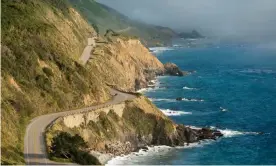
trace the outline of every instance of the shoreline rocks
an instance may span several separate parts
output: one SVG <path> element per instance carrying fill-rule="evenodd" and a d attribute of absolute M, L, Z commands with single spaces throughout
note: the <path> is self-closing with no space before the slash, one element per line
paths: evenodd
<path fill-rule="evenodd" d="M 176 100 L 178 101 L 182 101 L 184 99 L 181 97 L 177 97 Z"/>
<path fill-rule="evenodd" d="M 215 140 L 223 135 L 221 132 L 207 128 L 196 129 L 180 124 L 175 124 L 171 119 L 166 116 L 145 97 L 144 96 L 140 96 L 134 99 L 123 102 L 125 103 L 118 104 L 84 113 L 70 115 L 57 119 L 47 130 L 46 139 L 47 137 L 47 145 L 50 149 L 52 145 L 52 139 L 60 132 L 65 131 L 71 133 L 72 135 L 77 134 L 81 136 L 87 144 L 89 152 L 103 164 L 112 157 L 129 154 L 132 152 L 136 152 L 140 150 L 144 151 L 148 150 L 147 146 L 156 146 L 163 145 L 172 147 L 179 146 L 185 146 L 190 143 L 200 142 L 200 140 L 209 139 Z"/>
<path fill-rule="evenodd" d="M 163 74 L 167 75 L 176 76 L 183 76 L 188 74 L 190 73 L 180 70 L 180 69 L 176 64 L 172 63 L 166 63 L 165 65 L 164 63 L 165 73 Z"/>

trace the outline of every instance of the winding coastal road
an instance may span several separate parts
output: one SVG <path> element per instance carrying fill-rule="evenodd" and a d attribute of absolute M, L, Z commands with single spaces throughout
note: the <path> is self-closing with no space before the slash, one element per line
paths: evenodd
<path fill-rule="evenodd" d="M 106 106 L 111 105 L 117 104 L 126 100 L 132 99 L 136 97 L 137 96 L 125 93 L 112 89 L 110 89 L 110 91 L 113 96 L 112 100 L 111 100 L 107 102 L 106 103 L 79 109 L 62 112 L 55 113 L 44 115 L 34 118 L 28 126 L 27 125 L 24 141 L 24 155 L 25 161 L 27 165 L 60 165 L 64 163 L 61 163 L 55 162 L 48 159 L 46 149 L 46 142 L 44 136 L 44 132 L 47 126 L 57 119 L 57 118 L 71 114 L 90 111 L 99 108 Z"/>

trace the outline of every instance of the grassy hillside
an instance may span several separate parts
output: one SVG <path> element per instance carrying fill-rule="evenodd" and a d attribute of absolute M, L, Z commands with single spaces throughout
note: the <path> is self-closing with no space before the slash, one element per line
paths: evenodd
<path fill-rule="evenodd" d="M 23 151 L 23 140 L 26 125 L 32 117 L 52 112 L 90 105 L 94 103 L 103 102 L 109 98 L 108 90 L 106 88 L 95 74 L 82 66 L 77 61 L 78 57 L 87 43 L 87 38 L 94 30 L 79 14 L 64 1 L 46 0 L 1 0 L 2 6 L 2 28 L 1 57 L 2 61 L 1 70 L 2 74 L 1 77 L 2 85 L 1 92 L 2 96 L 1 101 L 2 114 L 1 119 L 1 133 L 2 143 L 1 150 L 2 154 L 1 159 L 1 163 L 8 164 L 24 164 Z M 89 97 L 89 101 L 85 100 Z"/>
<path fill-rule="evenodd" d="M 95 104 L 104 102 L 110 98 L 109 90 L 105 82 L 116 86 L 116 88 L 124 90 L 134 90 L 138 84 L 140 87 L 146 85 L 146 81 L 150 78 L 151 73 L 148 69 L 155 69 L 158 71 L 163 71 L 163 65 L 157 58 L 150 54 L 146 48 L 136 39 L 119 35 L 115 36 L 100 37 L 96 49 L 92 52 L 93 56 L 84 67 L 77 61 L 87 43 L 87 38 L 95 33 L 95 29 L 65 0 L 1 0 L 2 6 L 2 14 L 1 19 L 2 23 L 1 52 L 1 81 L 2 85 L 1 90 L 1 129 L 1 164 L 24 164 L 23 143 L 26 126 L 32 118 L 44 114 L 76 108 L 89 106 Z M 100 14 L 102 9 L 106 12 L 106 9 L 101 8 L 97 13 Z M 101 31 L 105 31 L 104 27 L 99 27 Z M 105 17 L 113 17 L 109 15 Z"/>
<path fill-rule="evenodd" d="M 177 35 L 173 30 L 169 28 L 151 25 L 132 20 L 116 11 L 116 10 L 110 8 L 102 4 L 95 2 L 95 0 L 69 0 L 76 9 L 88 20 L 91 25 L 98 25 L 101 34 L 104 34 L 107 29 L 112 29 L 120 33 L 139 37 L 143 43 L 149 46 L 169 45 L 171 43 L 171 39 Z"/>

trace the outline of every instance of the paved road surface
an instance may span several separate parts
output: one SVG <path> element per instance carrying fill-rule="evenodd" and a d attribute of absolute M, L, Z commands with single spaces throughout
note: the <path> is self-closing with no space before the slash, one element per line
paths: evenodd
<path fill-rule="evenodd" d="M 91 37 L 93 38 L 88 38 L 88 44 L 83 51 L 82 56 L 81 54 L 80 60 L 83 65 L 85 65 L 89 59 L 91 55 L 91 52 L 96 45 L 95 41 L 96 37 Z"/>
<path fill-rule="evenodd" d="M 46 147 L 44 136 L 44 132 L 47 126 L 52 122 L 59 117 L 61 117 L 69 114 L 88 111 L 99 108 L 105 106 L 119 103 L 126 100 L 135 98 L 136 96 L 120 92 L 116 90 L 112 89 L 110 90 L 113 96 L 114 95 L 113 99 L 103 104 L 98 105 L 80 109 L 67 111 L 63 112 L 55 113 L 44 115 L 34 118 L 31 122 L 27 127 L 25 136 L 24 141 L 24 155 L 25 161 L 27 165 L 59 165 L 63 163 L 58 163 L 50 160 L 47 158 Z"/>

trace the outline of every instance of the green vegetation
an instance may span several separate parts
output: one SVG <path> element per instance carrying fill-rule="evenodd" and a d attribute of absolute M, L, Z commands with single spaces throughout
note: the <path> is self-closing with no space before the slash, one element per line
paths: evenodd
<path fill-rule="evenodd" d="M 71 135 L 65 132 L 60 132 L 57 136 L 53 138 L 52 146 L 50 148 L 50 158 L 54 158 L 55 160 L 62 161 L 74 162 L 85 165 L 98 165 L 100 164 L 98 160 L 93 156 L 88 153 L 88 152 L 84 150 L 88 148 L 88 147 L 86 142 L 78 135 L 71 136 Z"/>
<path fill-rule="evenodd" d="M 124 112 L 123 117 L 126 123 L 133 128 L 135 128 L 137 133 L 138 133 L 142 135 L 146 135 L 153 134 L 153 137 L 157 138 L 161 135 L 168 135 L 172 133 L 174 129 L 173 128 L 173 124 L 171 120 L 166 117 L 161 117 L 153 112 L 151 113 L 147 113 L 143 110 L 135 105 L 132 104 L 132 102 L 129 102 Z M 149 100 L 145 98 L 142 98 L 150 105 L 152 105 L 152 103 L 147 101 Z M 153 110 L 156 109 L 157 111 L 157 108 L 153 106 Z"/>
<path fill-rule="evenodd" d="M 195 30 L 194 30 L 190 32 L 185 32 L 179 33 L 179 37 L 182 38 L 203 38 L 203 37 L 200 33 Z"/>
<path fill-rule="evenodd" d="M 57 147 L 56 142 L 55 144 L 58 135 L 63 132 L 67 132 L 73 135 L 79 134 L 80 137 L 85 138 L 90 149 L 94 151 L 98 151 L 102 153 L 110 153 L 118 155 L 131 152 L 138 146 L 145 144 L 149 145 L 153 144 L 160 145 L 171 145 L 173 136 L 175 132 L 174 123 L 167 117 L 163 114 L 150 102 L 144 97 L 139 97 L 125 102 L 126 105 L 121 116 L 117 113 L 123 110 L 110 109 L 107 113 L 103 111 L 99 112 L 96 110 L 87 114 L 83 114 L 86 121 L 88 116 L 98 116 L 87 122 L 87 125 L 84 124 L 77 127 L 70 128 L 66 126 L 62 120 L 56 121 L 56 123 L 47 130 L 47 145 L 50 147 Z M 63 155 L 58 149 L 58 154 L 62 154 L 57 157 L 69 158 L 70 144 L 65 143 L 65 145 L 59 145 L 66 155 Z M 57 139 L 61 142 L 67 142 L 69 141 L 64 141 L 59 138 Z M 123 142 L 129 142 L 131 145 L 124 144 Z M 82 144 L 82 140 L 80 143 L 75 143 L 75 145 Z M 81 138 L 77 139 L 81 141 Z"/>
<path fill-rule="evenodd" d="M 1 101 L 1 128 L 2 141 L 1 152 L 1 163 L 10 164 L 24 164 L 23 149 L 23 140 L 25 132 L 25 128 L 31 118 L 47 113 L 81 107 L 85 105 L 83 95 L 90 95 L 93 102 L 87 104 L 92 104 L 102 102 L 109 99 L 109 94 L 107 89 L 100 78 L 93 72 L 78 63 L 78 59 L 87 43 L 87 38 L 94 30 L 84 19 L 75 13 L 66 1 L 46 0 L 1 0 L 2 10 L 2 14 L 1 19 L 2 23 L 1 54 L 1 75 L 2 85 L 1 92 L 2 96 Z"/>
<path fill-rule="evenodd" d="M 45 67 L 42 69 L 45 74 L 49 77 L 50 77 L 54 76 L 54 74 L 52 70 L 49 68 Z"/>
<path fill-rule="evenodd" d="M 27 125 L 32 118 L 45 114 L 78 108 L 107 101 L 111 97 L 105 82 L 112 83 L 123 89 L 130 89 L 134 87 L 127 81 L 139 76 L 134 72 L 126 79 L 125 75 L 126 67 L 121 60 L 116 59 L 118 54 L 114 53 L 106 45 L 107 41 L 98 44 L 95 50 L 98 54 L 93 55 L 93 62 L 92 60 L 84 66 L 78 63 L 78 59 L 87 43 L 87 37 L 97 32 L 104 33 L 109 29 L 113 29 L 115 33 L 110 36 L 111 40 L 119 38 L 123 39 L 129 39 L 128 30 L 126 26 L 120 27 L 105 26 L 104 22 L 107 23 L 105 19 L 110 18 L 111 25 L 117 21 L 112 15 L 112 10 L 99 4 L 94 1 L 76 1 L 69 3 L 65 0 L 1 0 L 2 10 L 2 14 L 1 19 L 2 23 L 1 54 L 1 79 L 2 83 L 1 92 L 2 96 L 1 101 L 1 153 L 1 164 L 24 164 L 23 144 L 25 131 Z M 99 123 L 89 123 L 91 128 L 96 128 L 95 131 L 100 139 L 102 135 L 107 137 L 116 134 L 113 126 L 114 122 L 119 121 L 118 116 L 112 111 L 107 115 L 101 116 Z M 95 18 L 103 18 L 103 22 L 92 22 L 89 17 L 89 24 L 72 8 L 71 3 L 81 4 L 88 8 L 90 3 L 95 5 L 90 6 L 93 10 Z M 148 66 L 146 62 L 141 60 L 143 56 L 149 56 L 143 52 L 139 52 L 131 57 L 127 53 L 119 58 L 129 62 L 130 66 L 135 65 L 136 69 L 142 69 Z M 156 32 L 156 29 L 151 26 L 145 26 L 141 23 L 141 29 L 146 28 L 147 30 L 140 30 L 139 24 L 133 23 L 131 30 L 135 29 L 138 33 L 131 33 L 131 35 L 135 34 L 140 37 L 144 35 L 150 39 L 150 35 L 155 33 L 159 34 L 160 27 Z M 74 161 L 86 159 L 87 155 L 80 152 L 80 156 L 75 155 Z M 163 65 L 156 59 L 157 68 Z M 125 27 L 127 31 L 121 32 L 117 31 Z M 111 47 L 121 49 L 116 44 Z M 136 44 L 140 48 L 144 48 L 141 44 Z M 113 132 L 102 132 L 105 129 Z M 125 126 L 125 122 L 122 122 L 121 127 Z M 127 132 L 129 127 L 124 127 Z M 52 159 L 58 159 L 55 155 Z M 89 14 L 92 11 L 85 11 Z M 126 40 L 125 45 L 129 44 Z M 86 162 L 90 162 L 89 158 Z M 135 64 L 136 61 L 140 63 Z"/>
<path fill-rule="evenodd" d="M 151 25 L 132 20 L 125 16 L 121 14 L 117 11 L 102 4 L 98 3 L 94 0 L 69 0 L 78 11 L 88 20 L 91 25 L 96 25 L 99 27 L 99 31 L 101 35 L 105 34 L 106 30 L 112 29 L 116 32 L 130 36 L 135 36 L 140 38 L 145 45 L 149 46 L 155 46 L 166 45 L 171 44 L 171 39 L 177 35 L 172 29 L 165 27 Z"/>

